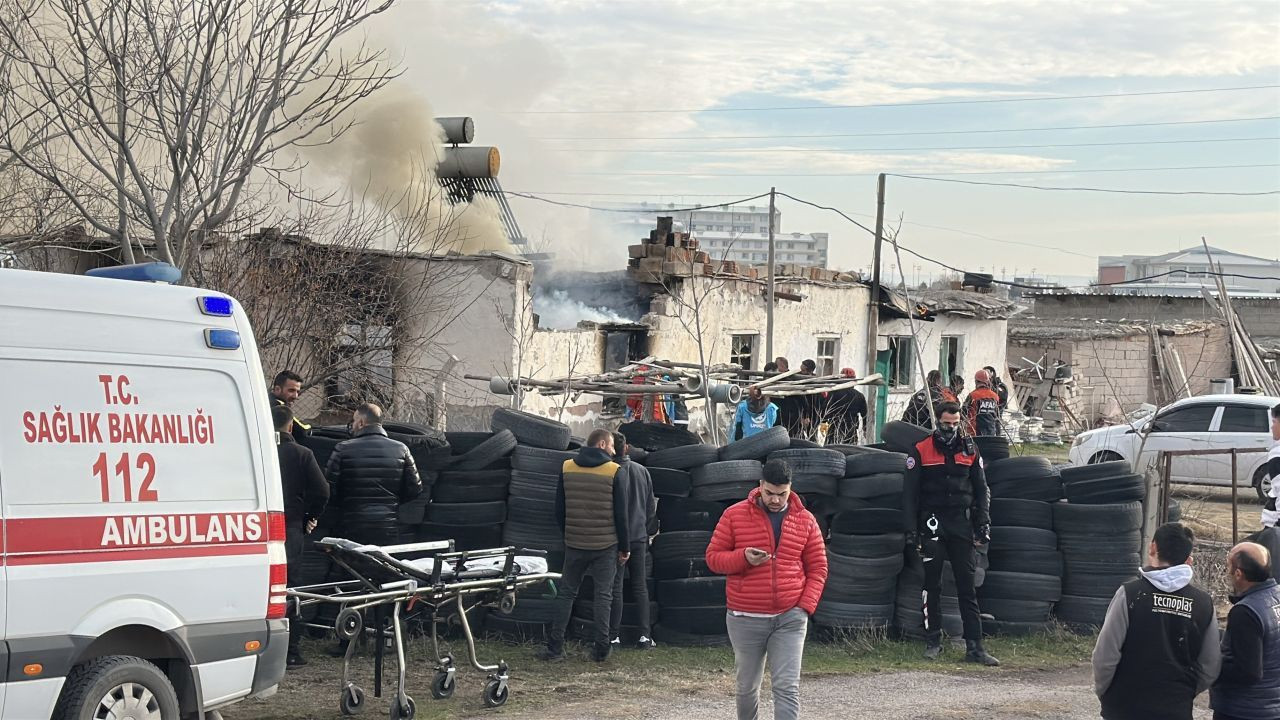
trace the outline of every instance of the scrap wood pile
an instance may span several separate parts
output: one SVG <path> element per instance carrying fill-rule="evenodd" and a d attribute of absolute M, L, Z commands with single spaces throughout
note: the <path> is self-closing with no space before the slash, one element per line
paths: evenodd
<path fill-rule="evenodd" d="M 708 365 L 674 362 L 649 357 L 610 372 L 592 375 L 566 376 L 541 379 L 526 377 L 512 378 L 497 376 L 464 375 L 466 379 L 484 381 L 495 395 L 515 395 L 518 390 L 535 391 L 544 396 L 592 394 L 601 396 L 656 395 L 670 395 L 688 397 L 709 397 L 717 403 L 737 403 L 747 387 L 758 386 L 769 396 L 786 397 L 819 394 L 882 382 L 882 375 L 875 374 L 862 378 L 848 378 L 840 375 L 820 376 L 802 376 L 797 370 L 771 375 L 758 371 L 748 371 L 733 363 Z"/>

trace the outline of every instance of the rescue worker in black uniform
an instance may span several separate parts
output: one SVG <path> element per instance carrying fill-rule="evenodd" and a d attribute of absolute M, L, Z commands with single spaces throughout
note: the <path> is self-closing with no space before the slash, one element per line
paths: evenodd
<path fill-rule="evenodd" d="M 272 407 L 285 406 L 291 409 L 293 404 L 299 397 L 303 389 L 303 378 L 295 372 L 286 369 L 277 374 L 270 389 Z M 291 429 L 289 433 L 297 444 L 303 447 L 309 447 L 308 442 L 310 434 L 311 426 L 294 415 Z"/>
<path fill-rule="evenodd" d="M 976 546 L 990 542 L 989 494 L 982 463 L 972 439 L 962 435 L 960 409 L 957 403 L 945 402 L 938 408 L 938 426 L 931 435 L 912 448 L 907 457 L 903 499 L 903 516 L 908 545 L 917 549 L 924 562 L 926 658 L 935 660 L 941 653 L 942 612 L 940 599 L 943 563 L 949 559 L 953 570 L 966 644 L 965 661 L 996 667 L 1000 662 L 983 649 L 981 618 L 975 590 Z"/>

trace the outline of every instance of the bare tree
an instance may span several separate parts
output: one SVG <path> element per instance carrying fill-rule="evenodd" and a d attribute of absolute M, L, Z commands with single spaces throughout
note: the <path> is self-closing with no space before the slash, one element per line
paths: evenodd
<path fill-rule="evenodd" d="M 347 111 L 395 77 L 381 53 L 347 38 L 371 17 L 388 9 L 395 0 L 204 0 L 194 3 L 160 0 L 9 0 L 0 7 L 0 122 L 0 164 L 19 167 L 65 202 L 85 225 L 117 242 L 123 261 L 133 261 L 135 245 L 146 254 L 186 268 L 211 234 L 232 220 L 246 195 L 266 192 L 269 179 L 283 183 L 283 174 L 295 160 L 286 148 L 332 140 L 347 128 Z"/>

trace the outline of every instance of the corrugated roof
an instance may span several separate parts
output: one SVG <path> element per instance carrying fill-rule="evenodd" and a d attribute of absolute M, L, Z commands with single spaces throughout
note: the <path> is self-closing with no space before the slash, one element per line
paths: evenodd
<path fill-rule="evenodd" d="M 1009 321 L 1008 338 L 1015 341 L 1080 340 L 1132 337 L 1148 334 L 1152 323 L 1141 319 L 1130 320 L 1126 319 L 1111 320 L 1060 318 L 1039 318 L 1032 316 L 1019 316 Z M 1187 319 L 1183 320 L 1158 322 L 1154 324 L 1158 331 L 1169 332 L 1175 335 L 1185 335 L 1202 333 L 1223 323 L 1216 320 Z"/>

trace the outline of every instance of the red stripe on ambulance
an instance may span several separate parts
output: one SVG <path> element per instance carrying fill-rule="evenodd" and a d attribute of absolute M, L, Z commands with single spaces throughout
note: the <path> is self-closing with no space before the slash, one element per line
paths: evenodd
<path fill-rule="evenodd" d="M 4 552 L 10 563 L 14 563 L 17 556 L 170 548 L 189 551 L 201 548 L 222 548 L 242 546 L 249 544 L 260 546 L 267 541 L 266 513 L 206 513 L 39 518 L 11 518 L 5 521 L 6 527 Z M 189 553 L 169 556 L 203 556 Z M 263 551 L 261 546 L 253 552 Z"/>

